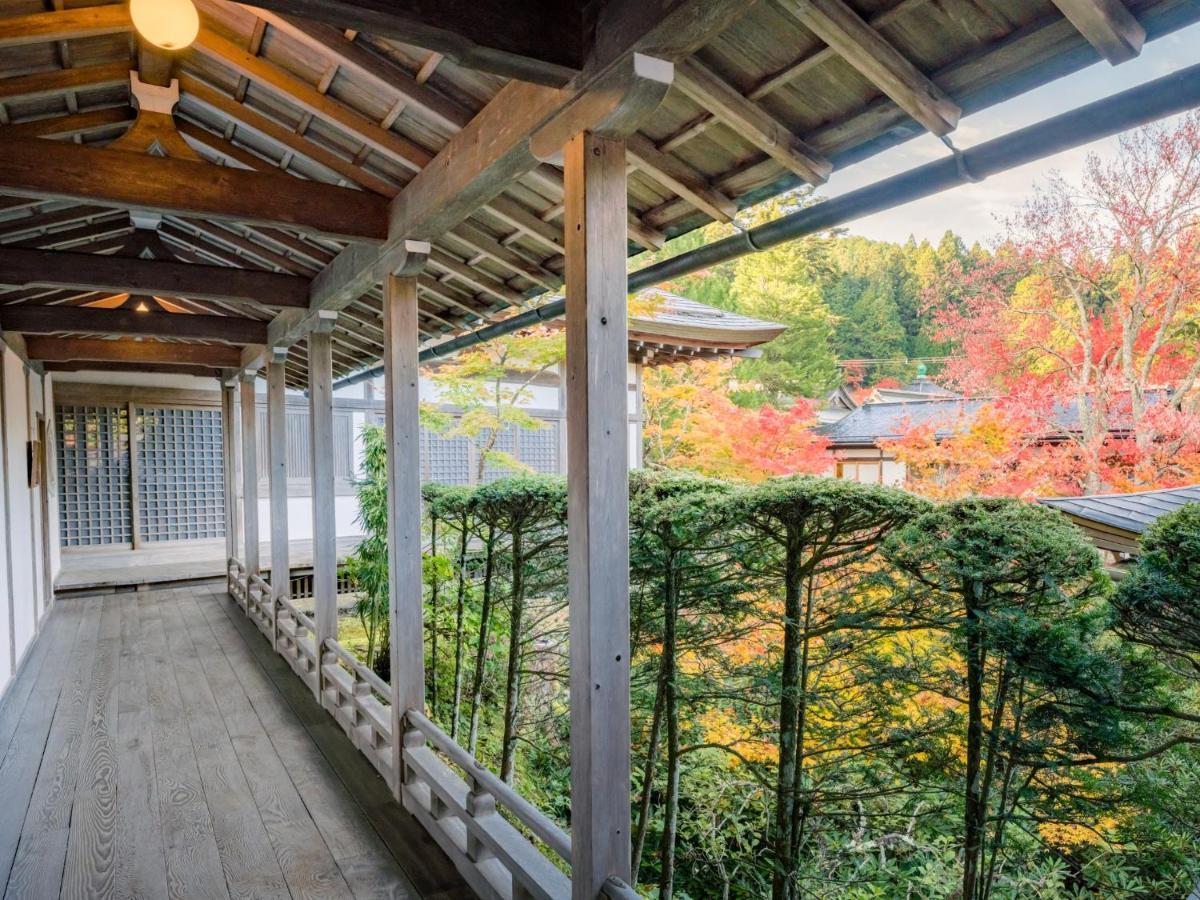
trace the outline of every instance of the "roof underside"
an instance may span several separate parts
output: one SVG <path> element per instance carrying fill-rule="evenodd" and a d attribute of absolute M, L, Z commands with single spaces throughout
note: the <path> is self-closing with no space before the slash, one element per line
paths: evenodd
<path fill-rule="evenodd" d="M 220 0 L 198 0 L 204 24 L 200 39 L 175 62 L 182 96 L 174 114 L 178 129 L 192 150 L 210 163 L 268 171 L 394 196 L 505 86 L 505 79 L 458 64 L 448 57 L 393 40 L 311 24 Z M 760 0 L 702 47 L 692 58 L 781 133 L 802 140 L 839 168 L 921 133 L 923 128 L 803 25 L 787 4 Z M 1049 0 L 852 0 L 848 5 L 968 114 L 1097 61 L 1095 50 Z M 678 80 L 632 142 L 628 186 L 631 253 L 661 246 L 664 240 L 713 220 L 713 210 L 741 208 L 798 185 L 803 179 L 762 141 Z M 493 320 L 559 284 L 563 267 L 562 169 L 544 163 L 436 241 L 419 289 L 422 335 L 431 343 Z M 128 211 L 61 201 L 0 196 L 0 246 L 126 254 L 315 277 L 346 244 L 283 227 L 216 224 L 209 218 L 165 215 L 156 232 L 136 231 Z M 104 147 L 125 134 L 134 120 L 127 70 L 137 65 L 137 44 L 126 26 L 105 34 L 4 43 L 5 23 L 0 19 L 0 136 L 43 137 Z M 349 374 L 378 360 L 382 353 L 381 295 L 376 287 L 341 311 L 334 334 L 334 376 Z M 1151 39 L 1200 19 L 1200 0 L 1131 0 L 1127 4 Z M 0 310 L 13 305 L 123 305 L 108 292 L 23 287 L 0 290 Z M 184 298 L 173 298 L 178 310 L 267 321 L 274 313 L 268 307 Z M 295 386 L 307 383 L 306 348 L 301 342 L 288 357 L 288 381 Z M 42 0 L 0 0 L 0 17 L 43 13 Z M 87 5 L 67 1 L 66 12 Z M 693 191 L 676 190 L 681 178 Z"/>

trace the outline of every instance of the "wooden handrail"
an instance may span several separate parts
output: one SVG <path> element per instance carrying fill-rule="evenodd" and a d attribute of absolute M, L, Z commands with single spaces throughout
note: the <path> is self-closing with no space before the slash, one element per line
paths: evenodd
<path fill-rule="evenodd" d="M 632 887 L 622 880 L 614 876 L 608 878 L 603 886 L 603 895 L 610 900 L 642 900 L 641 895 Z"/>
<path fill-rule="evenodd" d="M 325 648 L 336 655 L 348 669 L 360 679 L 371 686 L 374 691 L 390 702 L 391 694 L 391 689 L 390 685 L 369 668 L 363 664 L 348 650 L 332 637 L 325 640 Z"/>
<path fill-rule="evenodd" d="M 309 631 L 315 633 L 315 625 L 312 619 L 293 605 L 293 604 L 287 596 L 282 596 L 278 598 L 279 605 Z"/>
<path fill-rule="evenodd" d="M 559 826 L 502 780 L 491 772 L 422 713 L 411 709 L 406 712 L 406 719 L 439 750 L 492 795 L 500 805 L 507 809 L 539 839 L 563 860 L 569 863 L 571 859 L 571 838 Z"/>

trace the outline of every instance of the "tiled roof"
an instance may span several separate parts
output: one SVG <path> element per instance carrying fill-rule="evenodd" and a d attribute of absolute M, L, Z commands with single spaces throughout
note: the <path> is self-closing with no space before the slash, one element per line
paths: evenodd
<path fill-rule="evenodd" d="M 713 307 L 685 297 L 653 289 L 639 293 L 633 306 L 654 304 L 651 314 L 631 314 L 629 324 L 629 334 L 654 340 L 677 340 L 687 343 L 699 341 L 708 346 L 750 347 L 772 340 L 787 330 L 785 325 L 760 319 Z"/>
<path fill-rule="evenodd" d="M 1174 511 L 1189 503 L 1200 502 L 1200 484 L 1185 487 L 1132 493 L 1069 497 L 1042 498 L 1039 502 L 1062 511 L 1076 518 L 1106 525 L 1137 534 L 1142 533 L 1161 516 Z"/>
<path fill-rule="evenodd" d="M 976 398 L 963 399 L 914 400 L 901 402 L 868 403 L 853 411 L 837 422 L 822 429 L 833 445 L 870 445 L 882 439 L 899 438 L 910 428 L 935 422 L 937 437 L 948 436 L 967 419 L 975 414 L 989 400 Z"/>

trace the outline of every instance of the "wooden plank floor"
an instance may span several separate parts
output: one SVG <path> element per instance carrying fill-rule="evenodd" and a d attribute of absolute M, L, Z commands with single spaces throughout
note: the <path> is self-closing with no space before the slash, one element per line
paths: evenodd
<path fill-rule="evenodd" d="M 5 898 L 367 898 L 456 900 L 474 896 L 420 825 L 391 800 L 387 786 L 225 593 L 223 585 L 60 599 L 0 710 L 0 887 Z"/>

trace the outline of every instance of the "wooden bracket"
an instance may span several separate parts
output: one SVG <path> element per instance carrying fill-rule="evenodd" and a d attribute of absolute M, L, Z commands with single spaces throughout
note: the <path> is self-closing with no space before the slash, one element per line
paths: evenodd
<path fill-rule="evenodd" d="M 635 52 L 591 89 L 582 93 L 529 138 L 530 153 L 539 160 L 561 164 L 563 147 L 574 135 L 586 130 L 600 137 L 622 139 L 635 131 L 647 116 L 659 106 L 674 81 L 674 65 L 669 61 Z"/>
<path fill-rule="evenodd" d="M 381 279 L 389 275 L 396 276 L 415 276 L 422 273 L 432 250 L 430 242 L 405 239 L 389 248 L 381 258 L 379 272 Z"/>

